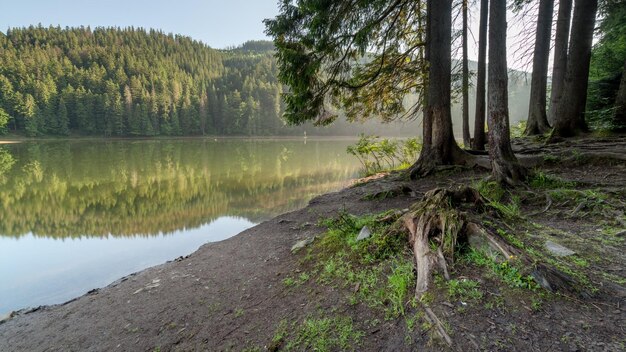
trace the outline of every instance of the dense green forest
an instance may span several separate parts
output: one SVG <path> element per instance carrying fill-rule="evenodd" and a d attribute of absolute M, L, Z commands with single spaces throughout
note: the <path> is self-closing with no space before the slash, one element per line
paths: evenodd
<path fill-rule="evenodd" d="M 9 29 L 6 34 L 0 33 L 0 124 L 6 130 L 22 132 L 29 136 L 49 135 L 67 135 L 73 132 L 88 135 L 114 136 L 276 134 L 283 124 L 280 118 L 282 85 L 277 82 L 275 61 L 272 56 L 270 42 L 249 42 L 236 49 L 220 51 L 187 37 L 163 33 L 159 31 L 128 28 L 48 28 L 32 26 L 24 29 Z"/>
<path fill-rule="evenodd" d="M 287 126 L 281 117 L 283 112 L 281 97 L 284 87 L 279 83 L 273 43 L 268 41 L 251 41 L 229 50 L 217 50 L 187 37 L 138 28 L 68 28 L 32 26 L 7 31 L 6 35 L 0 32 L 0 134 L 9 132 L 31 136 L 54 135 L 120 136 L 267 135 L 302 135 L 305 131 L 310 135 L 356 135 L 360 133 L 411 136 L 420 135 L 419 122 L 384 124 L 372 119 L 356 125 L 343 120 L 330 127 L 313 127 L 311 123 L 300 126 Z M 528 97 L 528 83 L 522 72 L 512 72 L 510 88 L 512 96 L 512 121 L 523 120 Z"/>

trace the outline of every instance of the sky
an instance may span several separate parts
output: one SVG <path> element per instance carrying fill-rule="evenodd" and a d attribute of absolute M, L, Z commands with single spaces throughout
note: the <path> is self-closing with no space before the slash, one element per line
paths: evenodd
<path fill-rule="evenodd" d="M 262 19 L 275 17 L 278 12 L 278 0 L 69 0 L 0 0 L 0 31 L 5 32 L 7 28 L 41 24 L 45 26 L 51 25 L 64 27 L 85 26 L 115 26 L 124 27 L 129 26 L 160 29 L 166 33 L 182 34 L 203 42 L 214 48 L 223 48 L 240 45 L 248 40 L 269 39 L 265 35 Z"/>

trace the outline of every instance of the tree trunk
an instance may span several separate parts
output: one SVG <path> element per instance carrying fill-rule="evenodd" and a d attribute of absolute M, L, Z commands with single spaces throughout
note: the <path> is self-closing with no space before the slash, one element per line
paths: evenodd
<path fill-rule="evenodd" d="M 613 121 L 614 129 L 618 131 L 626 131 L 626 60 L 622 74 L 621 80 L 615 103 L 615 113 Z"/>
<path fill-rule="evenodd" d="M 559 0 L 559 5 L 556 29 L 555 37 L 551 92 L 548 120 L 551 125 L 555 124 L 559 102 L 562 96 L 567 62 L 567 54 L 572 4 L 572 0 Z"/>
<path fill-rule="evenodd" d="M 462 97 L 463 101 L 462 112 L 462 121 L 463 139 L 465 148 L 471 148 L 469 121 L 469 79 L 468 56 L 468 0 L 462 0 L 462 15 L 463 19 L 462 38 L 462 49 L 463 53 L 462 60 Z"/>
<path fill-rule="evenodd" d="M 426 83 L 425 92 L 423 98 L 423 142 L 422 149 L 421 153 L 428 153 L 432 144 L 432 117 L 429 111 L 428 106 L 428 91 L 430 86 L 428 82 L 429 77 L 430 76 L 426 75 Z M 431 13 L 430 9 L 432 0 L 427 0 L 426 5 L 427 10 L 425 42 L 427 43 L 425 47 L 424 53 L 426 62 L 430 62 L 430 47 L 428 44 L 430 42 L 430 37 Z"/>
<path fill-rule="evenodd" d="M 479 38 L 478 47 L 479 45 L 476 93 L 476 99 L 474 132 L 473 149 L 478 150 L 484 150 L 486 141 L 485 134 L 485 108 L 486 62 L 487 40 L 488 10 L 488 0 L 481 0 Z"/>
<path fill-rule="evenodd" d="M 412 167 L 410 172 L 412 178 L 429 174 L 439 165 L 460 164 L 464 163 L 469 155 L 463 152 L 457 145 L 453 135 L 450 105 L 451 89 L 451 0 L 430 0 L 428 10 L 428 40 L 429 74 L 428 103 L 425 111 L 424 138 L 425 142 L 431 137 L 431 142 L 429 147 L 423 149 L 418 160 Z M 427 135 L 427 128 L 431 128 L 431 133 Z"/>
<path fill-rule="evenodd" d="M 506 0 L 491 0 L 489 24 L 489 57 L 488 80 L 488 114 L 489 136 L 489 154 L 491 158 L 493 176 L 498 182 L 506 184 L 513 185 L 525 179 L 526 171 L 519 163 L 512 150 L 510 140 L 508 101 L 508 82 L 506 52 Z"/>
<path fill-rule="evenodd" d="M 536 135 L 546 133 L 550 128 L 547 119 L 546 106 L 547 84 L 547 80 L 550 46 L 550 39 L 552 24 L 552 17 L 554 0 L 540 0 L 535 45 L 534 49 L 533 66 L 529 106 L 529 112 L 525 135 Z"/>
<path fill-rule="evenodd" d="M 576 0 L 574 10 L 567 67 L 565 79 L 564 92 L 559 104 L 553 133 L 553 137 L 570 137 L 588 131 L 584 116 L 586 104 L 589 70 L 594 26 L 598 2 L 594 0 Z"/>

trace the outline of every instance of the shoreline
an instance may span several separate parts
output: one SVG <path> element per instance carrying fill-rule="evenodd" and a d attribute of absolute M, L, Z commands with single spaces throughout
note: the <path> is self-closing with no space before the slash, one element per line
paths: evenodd
<path fill-rule="evenodd" d="M 188 140 L 205 140 L 209 141 L 232 140 L 277 140 L 300 141 L 313 141 L 336 140 L 355 141 L 359 139 L 359 136 L 266 136 L 219 136 L 166 136 L 144 137 L 113 137 L 91 136 L 72 136 L 60 138 L 52 137 L 39 137 L 35 138 L 16 136 L 14 137 L 0 136 L 0 144 L 12 144 L 28 142 L 55 142 L 92 141 L 96 142 L 107 141 L 135 141 Z M 413 137 L 390 136 L 380 136 L 380 138 L 406 139 Z"/>
<path fill-rule="evenodd" d="M 372 308 L 366 300 L 350 298 L 367 290 L 368 286 L 321 280 L 318 263 L 308 259 L 310 252 L 303 250 L 293 253 L 292 246 L 302 241 L 321 237 L 327 230 L 319 220 L 335 218 L 343 212 L 357 216 L 407 208 L 434 188 L 467 185 L 488 175 L 483 170 L 466 170 L 430 177 L 408 182 L 396 174 L 315 197 L 304 208 L 277 216 L 223 241 L 205 244 L 190 255 L 128 275 L 101 289 L 96 289 L 63 304 L 22 311 L 0 325 L 0 350 L 27 351 L 62 350 L 225 350 L 276 351 L 300 340 L 301 329 L 317 322 L 350 322 L 350 331 L 358 331 L 359 340 L 352 345 L 354 350 L 379 351 L 447 350 L 424 320 L 420 306 L 405 305 L 403 315 L 387 317 L 385 311 L 392 303 L 381 302 L 382 308 Z M 452 297 L 448 287 L 433 287 L 431 308 L 446 323 L 455 345 L 470 350 L 552 350 L 594 349 L 614 351 L 624 349 L 625 297 L 606 283 L 591 297 L 570 297 L 503 285 L 497 277 L 484 275 L 486 268 L 464 264 L 452 270 L 457 282 L 477 282 L 481 295 L 479 300 Z M 566 219 L 558 215 L 562 210 L 571 213 L 572 204 L 554 206 L 545 212 L 545 199 L 539 196 L 534 204 L 521 203 L 522 211 L 529 216 L 538 236 L 546 226 L 555 230 L 544 233 L 550 240 L 560 242 L 579 253 L 572 260 L 583 270 L 608 270 L 623 263 L 624 241 L 614 235 L 601 233 L 596 218 L 587 215 Z M 556 176 L 578 182 L 594 192 L 598 186 L 615 193 L 614 184 L 626 184 L 626 171 L 620 163 L 598 162 L 568 165 L 551 164 L 544 171 Z M 596 243 L 599 236 L 605 241 L 611 240 L 611 247 Z M 626 147 L 626 138 L 621 137 L 619 151 Z M 313 345 L 301 344 L 294 349 L 306 349 Z M 380 274 L 386 279 L 392 273 L 384 271 Z M 571 192 L 584 192 L 579 187 Z M 321 331 L 316 336 L 332 333 Z M 332 324 L 330 332 L 339 328 Z"/>

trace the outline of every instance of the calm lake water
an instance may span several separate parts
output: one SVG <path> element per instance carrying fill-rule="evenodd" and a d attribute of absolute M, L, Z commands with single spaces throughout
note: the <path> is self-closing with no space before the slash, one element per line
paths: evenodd
<path fill-rule="evenodd" d="M 14 310 L 46 304 L 61 303 L 136 271 L 191 253 L 204 243 L 223 240 L 276 215 L 303 207 L 314 196 L 342 188 L 358 174 L 359 164 L 344 151 L 351 141 L 309 140 L 234 140 L 190 139 L 185 140 L 117 141 L 77 141 L 22 143 L 0 146 L 0 315 Z"/>

